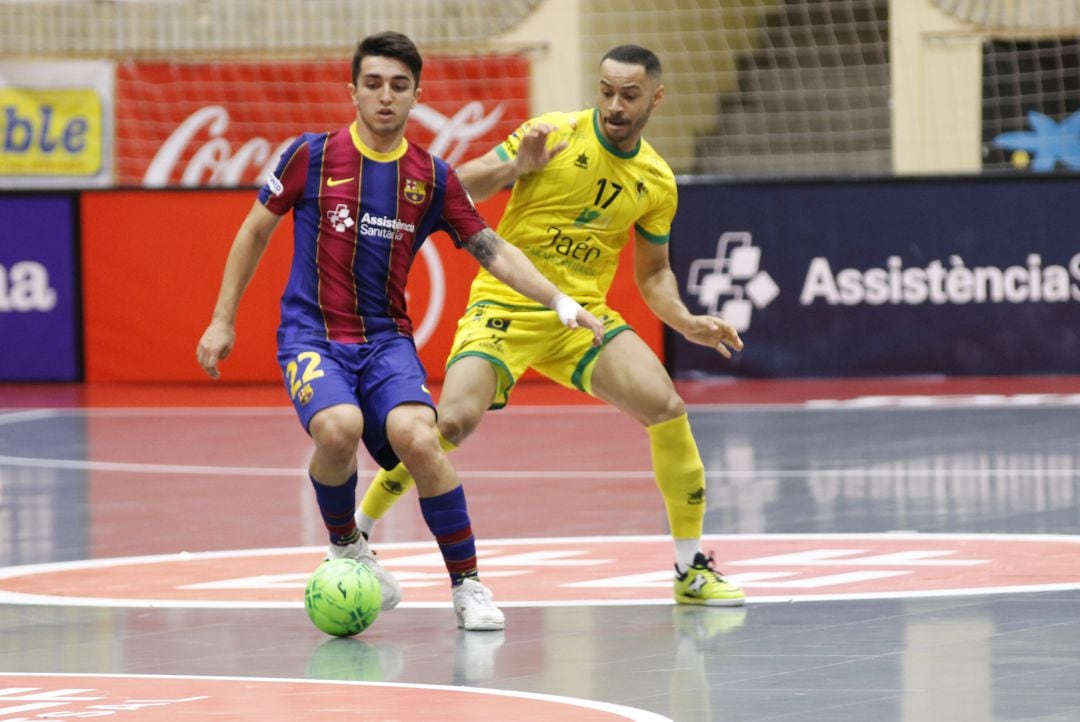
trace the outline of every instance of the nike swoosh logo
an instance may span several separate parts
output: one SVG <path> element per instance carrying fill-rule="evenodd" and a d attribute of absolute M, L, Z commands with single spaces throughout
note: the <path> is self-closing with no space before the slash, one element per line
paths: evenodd
<path fill-rule="evenodd" d="M 354 177 L 343 179 L 335 179 L 331 176 L 327 181 L 327 186 L 332 187 L 347 183 L 354 180 Z"/>

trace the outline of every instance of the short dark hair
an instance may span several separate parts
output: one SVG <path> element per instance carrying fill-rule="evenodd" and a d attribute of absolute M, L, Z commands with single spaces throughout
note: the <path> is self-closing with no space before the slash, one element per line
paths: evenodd
<path fill-rule="evenodd" d="M 646 48 L 636 45 L 620 45 L 608 51 L 601 60 L 601 64 L 604 60 L 610 59 L 623 63 L 643 66 L 646 73 L 649 77 L 658 78 L 661 74 L 661 63 L 657 55 Z"/>
<path fill-rule="evenodd" d="M 369 56 L 387 57 L 401 61 L 410 69 L 415 85 L 419 86 L 423 61 L 417 47 L 409 37 L 401 33 L 393 31 L 386 31 L 368 36 L 358 43 L 352 62 L 352 82 L 356 83 L 363 58 Z"/>

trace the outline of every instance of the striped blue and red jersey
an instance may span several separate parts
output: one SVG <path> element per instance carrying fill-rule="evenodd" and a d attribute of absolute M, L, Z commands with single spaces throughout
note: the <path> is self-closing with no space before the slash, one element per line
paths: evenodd
<path fill-rule="evenodd" d="M 301 135 L 284 152 L 275 171 L 258 195 L 261 203 L 277 216 L 294 211 L 294 252 L 289 279 L 281 300 L 280 343 L 313 335 L 342 343 L 363 343 L 391 335 L 412 336 L 413 325 L 407 311 L 405 288 L 410 268 L 425 239 L 436 230 L 445 230 L 459 247 L 463 240 L 487 227 L 449 164 L 404 140 L 397 150 L 379 154 L 361 142 L 355 124 L 330 133 Z"/>

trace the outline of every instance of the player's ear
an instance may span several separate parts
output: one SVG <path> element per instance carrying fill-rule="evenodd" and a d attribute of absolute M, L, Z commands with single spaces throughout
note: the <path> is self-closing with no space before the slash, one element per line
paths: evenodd
<path fill-rule="evenodd" d="M 663 84 L 658 84 L 655 90 L 651 105 L 654 108 L 660 104 L 663 99 L 664 95 L 664 88 Z"/>
<path fill-rule="evenodd" d="M 419 101 L 422 94 L 422 90 L 418 85 L 414 91 L 414 95 L 411 107 L 415 107 Z"/>
<path fill-rule="evenodd" d="M 357 98 L 357 88 L 355 84 L 349 83 L 347 86 L 347 90 L 354 106 L 356 106 L 358 101 Z"/>

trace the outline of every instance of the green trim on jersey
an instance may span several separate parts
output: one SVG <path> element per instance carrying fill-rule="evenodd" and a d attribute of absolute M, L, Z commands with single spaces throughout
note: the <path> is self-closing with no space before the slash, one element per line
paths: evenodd
<path fill-rule="evenodd" d="M 624 331 L 633 331 L 632 327 L 626 323 L 615 327 L 605 332 L 602 345 L 598 347 L 594 346 L 589 349 L 577 365 L 572 374 L 571 380 L 576 388 L 592 396 L 591 383 L 592 368 L 604 346 L 615 336 Z"/>
<path fill-rule="evenodd" d="M 639 225 L 635 224 L 635 232 L 643 237 L 650 243 L 661 245 L 669 242 L 670 234 L 656 235 L 651 234 L 645 230 Z"/>
<path fill-rule="evenodd" d="M 592 119 L 593 128 L 597 139 L 603 148 L 612 154 L 620 158 L 627 159 L 632 158 L 637 155 L 640 150 L 642 145 L 642 141 L 640 137 L 632 150 L 628 151 L 623 151 L 611 144 L 603 133 L 599 125 L 599 111 L 594 108 Z"/>
<path fill-rule="evenodd" d="M 487 299 L 483 299 L 467 306 L 466 313 L 475 307 L 480 306 L 496 306 L 510 310 L 533 311 L 548 311 L 555 312 L 550 307 L 537 304 L 513 304 Z"/>
<path fill-rule="evenodd" d="M 477 357 L 488 361 L 495 369 L 498 378 L 496 397 L 488 408 L 492 410 L 497 410 L 507 406 L 509 393 L 517 383 L 506 365 L 502 360 L 484 352 L 476 351 L 464 351 L 449 358 L 444 369 L 448 369 L 455 363 L 466 357 Z M 499 392 L 505 385 L 505 392 Z"/>

